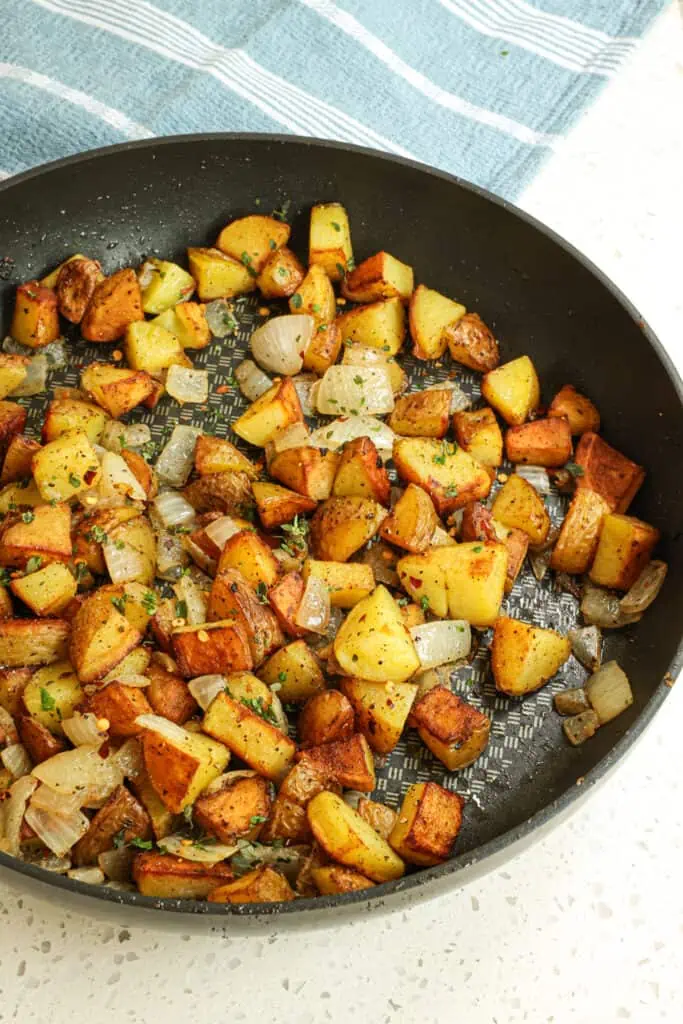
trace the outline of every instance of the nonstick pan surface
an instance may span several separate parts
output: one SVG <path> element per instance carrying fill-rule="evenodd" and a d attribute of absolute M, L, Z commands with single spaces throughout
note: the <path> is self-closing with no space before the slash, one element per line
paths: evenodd
<path fill-rule="evenodd" d="M 617 658 L 632 681 L 635 704 L 581 748 L 569 747 L 552 706 L 553 693 L 586 677 L 573 657 L 549 686 L 520 702 L 498 697 L 487 673 L 486 633 L 475 664 L 454 674 L 453 687 L 493 717 L 491 741 L 485 755 L 466 771 L 448 774 L 409 732 L 378 773 L 377 797 L 395 806 L 410 783 L 434 778 L 468 800 L 455 856 L 445 864 L 362 893 L 269 905 L 219 906 L 184 900 L 158 900 L 76 882 L 0 854 L 0 864 L 58 888 L 122 904 L 218 917 L 276 915 L 334 920 L 339 911 L 397 904 L 456 885 L 509 854 L 564 811 L 623 755 L 664 699 L 681 662 L 683 580 L 682 386 L 667 356 L 636 311 L 595 268 L 542 225 L 480 189 L 424 166 L 357 148 L 293 137 L 210 135 L 147 141 L 88 153 L 34 170 L 0 185 L 0 328 L 7 333 L 16 284 L 42 274 L 76 251 L 101 259 L 106 273 L 154 254 L 183 261 L 186 245 L 210 245 L 225 222 L 248 212 L 286 209 L 293 228 L 291 246 L 306 258 L 308 211 L 312 203 L 339 200 L 348 208 L 357 261 L 383 248 L 414 266 L 417 280 L 460 300 L 494 328 L 504 361 L 527 352 L 537 366 L 545 402 L 566 382 L 589 394 L 601 411 L 604 438 L 648 469 L 647 480 L 630 511 L 662 530 L 661 556 L 670 564 L 665 589 L 639 625 L 607 635 L 604 658 Z M 251 300 L 241 310 L 238 336 L 196 353 L 196 365 L 210 369 L 212 392 L 208 414 L 166 400 L 143 418 L 159 441 L 173 422 L 193 422 L 222 437 L 245 404 L 238 393 L 216 394 L 246 350 L 251 327 L 261 321 Z M 526 567 L 506 606 L 518 618 L 565 631 L 576 622 L 577 601 L 553 588 L 552 578 L 538 584 Z M 81 366 L 111 350 L 83 344 L 76 333 L 70 341 L 70 367 L 50 377 L 50 384 L 77 385 Z M 407 361 L 413 387 L 431 384 L 456 367 Z M 29 431 L 38 432 L 48 396 L 30 399 Z M 476 399 L 479 377 L 459 369 L 458 380 Z M 563 499 L 556 495 L 548 502 L 556 522 L 563 516 Z"/>

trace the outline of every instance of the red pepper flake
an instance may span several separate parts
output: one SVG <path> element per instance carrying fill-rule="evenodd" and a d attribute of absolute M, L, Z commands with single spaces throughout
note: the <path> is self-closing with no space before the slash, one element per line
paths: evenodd
<path fill-rule="evenodd" d="M 216 388 L 216 393 L 219 394 L 225 394 L 229 392 L 231 390 L 229 385 L 221 385 Z"/>
<path fill-rule="evenodd" d="M 422 585 L 423 581 L 420 579 L 413 577 L 409 577 L 409 582 L 415 589 L 419 589 Z"/>

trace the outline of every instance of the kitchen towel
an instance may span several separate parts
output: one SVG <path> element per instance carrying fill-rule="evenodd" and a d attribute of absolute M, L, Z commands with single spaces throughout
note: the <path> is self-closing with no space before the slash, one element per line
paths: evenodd
<path fill-rule="evenodd" d="M 388 151 L 435 165 L 514 199 L 560 142 L 576 118 L 620 68 L 666 0 L 260 0 L 2 0 L 3 26 L 0 48 L 0 178 L 70 153 L 127 140 L 179 133 L 223 131 L 283 132 L 334 139 Z"/>

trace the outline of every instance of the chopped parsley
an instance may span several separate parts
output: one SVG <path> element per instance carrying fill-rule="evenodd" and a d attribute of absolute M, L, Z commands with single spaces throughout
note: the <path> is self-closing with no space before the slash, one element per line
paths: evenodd
<path fill-rule="evenodd" d="M 334 221 L 331 222 L 333 228 L 338 232 L 342 231 L 341 230 L 341 226 L 338 222 Z"/>
<path fill-rule="evenodd" d="M 75 563 L 75 577 L 78 582 L 82 582 L 89 577 L 90 573 L 87 563 L 83 561 L 79 561 Z"/>
<path fill-rule="evenodd" d="M 4 567 L 0 569 L 0 584 L 5 586 L 9 584 L 11 580 L 10 572 Z"/>
<path fill-rule="evenodd" d="M 81 486 L 82 482 L 81 478 L 77 475 L 71 472 L 68 479 L 69 480 L 69 484 L 73 487 L 77 488 Z"/>
<path fill-rule="evenodd" d="M 129 841 L 128 845 L 135 848 L 142 850 L 152 850 L 155 844 L 150 840 L 145 840 L 139 837 L 135 837 Z"/>
<path fill-rule="evenodd" d="M 404 607 L 410 603 L 410 599 L 404 596 L 397 599 L 397 603 L 399 607 Z"/>
<path fill-rule="evenodd" d="M 56 706 L 56 701 L 46 688 L 42 687 L 40 689 L 40 706 L 42 711 L 53 711 Z"/>
<path fill-rule="evenodd" d="M 275 209 L 271 212 L 271 216 L 276 219 L 282 221 L 286 221 L 291 205 L 291 199 L 285 199 L 279 209 Z"/>
<path fill-rule="evenodd" d="M 21 516 L 22 521 L 27 524 L 29 524 L 33 522 L 35 518 L 35 513 L 32 511 L 25 511 Z"/>
<path fill-rule="evenodd" d="M 474 553 L 479 553 L 483 550 L 483 546 L 481 545 L 477 545 L 472 549 Z"/>
<path fill-rule="evenodd" d="M 256 588 L 256 594 L 261 604 L 265 604 L 268 602 L 268 598 L 267 587 L 264 581 L 259 581 Z"/>
<path fill-rule="evenodd" d="M 267 820 L 265 816 L 261 815 L 253 815 L 250 819 L 250 826 L 253 827 L 263 823 Z"/>
<path fill-rule="evenodd" d="M 125 609 L 128 595 L 124 593 L 123 595 L 111 598 L 111 603 L 121 614 L 125 614 Z"/>
<path fill-rule="evenodd" d="M 37 571 L 41 568 L 42 562 L 42 558 L 39 556 L 32 556 L 27 560 L 26 567 L 26 573 L 30 574 Z"/>
<path fill-rule="evenodd" d="M 243 251 L 240 258 L 242 263 L 246 268 L 251 277 L 258 277 L 258 273 L 255 269 L 253 265 L 253 261 L 251 256 L 245 251 Z"/>
<path fill-rule="evenodd" d="M 363 387 L 365 382 L 363 377 L 360 375 L 355 375 L 353 379 L 353 382 L 357 385 L 361 387 Z"/>
<path fill-rule="evenodd" d="M 451 485 L 446 489 L 445 494 L 446 497 L 451 498 L 457 497 L 459 492 L 457 486 Z"/>
<path fill-rule="evenodd" d="M 255 714 L 270 723 L 277 725 L 278 721 L 272 709 L 264 704 L 264 698 L 259 696 L 254 698 L 249 698 L 241 697 L 240 702 Z"/>
<path fill-rule="evenodd" d="M 302 305 L 302 297 L 298 292 L 293 294 L 290 301 L 291 305 L 294 309 L 299 309 Z"/>
<path fill-rule="evenodd" d="M 564 468 L 574 477 L 580 477 L 584 475 L 584 471 L 583 467 L 574 462 L 570 461 L 565 464 Z"/>
<path fill-rule="evenodd" d="M 286 681 L 287 679 L 287 672 L 285 671 L 280 671 L 278 674 L 278 681 L 282 683 Z"/>
<path fill-rule="evenodd" d="M 273 238 L 269 239 L 269 248 L 274 252 L 277 248 L 277 244 Z"/>
<path fill-rule="evenodd" d="M 188 613 L 187 602 L 184 600 L 176 601 L 175 608 L 175 614 L 177 618 L 187 618 Z"/>
<path fill-rule="evenodd" d="M 420 600 L 420 607 L 423 612 L 427 612 L 430 607 L 430 602 L 428 596 L 423 596 Z"/>
<path fill-rule="evenodd" d="M 155 614 L 157 605 L 157 595 L 152 591 L 146 591 L 142 597 L 141 602 L 146 613 L 151 616 Z"/>
<path fill-rule="evenodd" d="M 433 456 L 433 462 L 436 464 L 444 465 L 446 461 L 447 456 L 455 455 L 457 451 L 457 444 L 445 441 L 442 441 L 439 453 Z"/>
<path fill-rule="evenodd" d="M 104 543 L 108 538 L 106 531 L 101 526 L 95 525 L 86 533 L 86 540 L 100 544 Z"/>

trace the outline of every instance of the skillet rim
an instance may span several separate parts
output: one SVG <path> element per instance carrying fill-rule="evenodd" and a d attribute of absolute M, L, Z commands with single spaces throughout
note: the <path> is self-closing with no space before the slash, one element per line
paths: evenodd
<path fill-rule="evenodd" d="M 212 904 L 198 900 L 157 898 L 95 886 L 59 875 L 0 852 L 0 866 L 59 890 L 120 906 L 159 911 L 174 915 L 192 915 L 196 918 L 245 919 L 274 922 L 284 914 L 289 925 L 306 915 L 320 917 L 320 913 L 339 908 L 355 911 L 378 909 L 388 899 L 402 895 L 416 901 L 436 895 L 436 883 L 448 880 L 449 889 L 458 886 L 457 875 L 474 866 L 482 872 L 488 870 L 486 862 L 532 838 L 542 829 L 559 823 L 619 762 L 651 722 L 671 690 L 672 682 L 683 667 L 683 630 L 669 668 L 633 724 L 599 762 L 580 780 L 525 821 L 467 853 L 457 855 L 440 865 L 421 870 L 396 881 L 379 884 L 369 890 L 268 904 Z M 683 412 L 683 382 L 670 356 L 635 306 L 600 268 L 557 232 L 514 204 L 473 183 L 422 162 L 355 145 L 317 138 L 276 133 L 215 132 L 165 136 L 127 142 L 85 151 L 34 167 L 0 182 L 0 201 L 16 186 L 36 178 L 49 177 L 50 172 L 134 150 L 155 149 L 177 145 L 201 145 L 208 142 L 290 144 L 355 153 L 391 165 L 407 167 L 474 194 L 513 215 L 549 239 L 590 272 L 631 317 L 658 358 L 673 385 Z M 336 918 L 326 913 L 325 924 L 332 924 Z"/>

